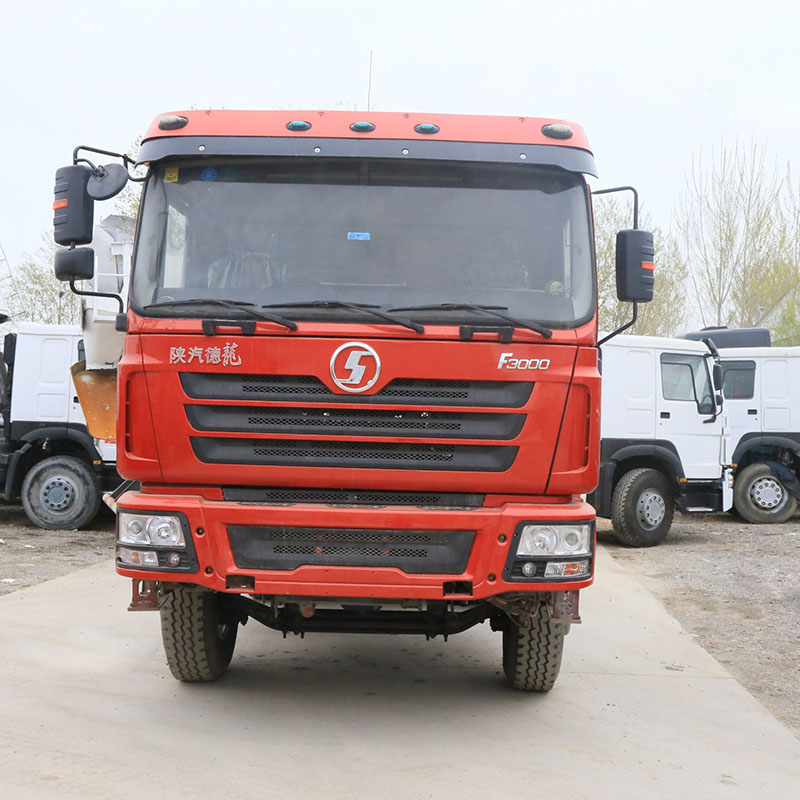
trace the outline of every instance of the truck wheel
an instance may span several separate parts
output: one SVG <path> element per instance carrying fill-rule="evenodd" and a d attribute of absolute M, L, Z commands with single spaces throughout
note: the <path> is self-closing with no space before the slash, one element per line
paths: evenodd
<path fill-rule="evenodd" d="M 789 519 L 797 510 L 797 500 L 786 489 L 765 463 L 754 463 L 743 469 L 735 478 L 733 496 L 734 507 L 741 517 L 752 523 L 782 523 Z"/>
<path fill-rule="evenodd" d="M 160 611 L 162 639 L 168 665 L 173 676 L 182 682 L 204 682 L 217 680 L 224 674 L 232 658 L 237 634 L 238 620 L 223 620 L 220 605 L 220 595 L 215 592 L 180 586 L 170 593 Z"/>
<path fill-rule="evenodd" d="M 670 529 L 674 511 L 673 493 L 668 480 L 661 472 L 652 469 L 638 468 L 625 473 L 615 487 L 612 499 L 611 519 L 615 534 L 620 543 L 633 547 L 649 547 L 661 543 Z"/>
<path fill-rule="evenodd" d="M 532 619 L 531 628 L 523 628 L 509 620 L 503 631 L 503 666 L 506 679 L 514 689 L 525 691 L 546 692 L 552 689 L 560 671 L 565 633 L 568 629 L 566 625 L 554 623 L 543 610 Z"/>
<path fill-rule="evenodd" d="M 33 524 L 46 529 L 73 529 L 86 527 L 95 517 L 100 506 L 100 493 L 90 466 L 79 458 L 68 456 L 54 456 L 36 463 L 28 472 L 22 484 L 21 498 L 24 511 Z"/>

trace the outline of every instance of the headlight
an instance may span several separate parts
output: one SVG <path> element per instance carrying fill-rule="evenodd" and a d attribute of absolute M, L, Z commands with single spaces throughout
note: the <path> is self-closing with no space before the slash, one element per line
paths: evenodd
<path fill-rule="evenodd" d="M 172 515 L 155 515 L 120 512 L 118 516 L 118 541 L 122 544 L 145 545 L 153 545 L 174 548 L 185 548 L 186 544 L 180 518 Z"/>
<path fill-rule="evenodd" d="M 517 557 L 590 555 L 592 544 L 592 526 L 588 524 L 577 524 L 575 525 L 525 525 L 522 530 L 517 549 Z"/>

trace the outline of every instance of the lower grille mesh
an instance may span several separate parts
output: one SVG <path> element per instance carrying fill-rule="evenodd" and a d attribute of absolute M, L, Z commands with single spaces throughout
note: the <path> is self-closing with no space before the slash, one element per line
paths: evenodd
<path fill-rule="evenodd" d="M 304 565 L 363 567 L 394 567 L 411 574 L 460 574 L 464 571 L 475 534 L 473 531 L 425 531 L 311 528 L 232 525 L 227 530 L 236 565 L 245 569 L 274 570 L 292 570 Z"/>

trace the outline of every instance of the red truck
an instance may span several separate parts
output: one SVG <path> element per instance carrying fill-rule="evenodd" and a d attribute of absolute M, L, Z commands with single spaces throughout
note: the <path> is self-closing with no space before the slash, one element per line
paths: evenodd
<path fill-rule="evenodd" d="M 251 618 L 281 632 L 413 633 L 446 637 L 486 621 L 502 635 L 504 673 L 516 689 L 548 692 L 559 674 L 564 636 L 578 619 L 578 592 L 593 582 L 595 511 L 581 499 L 597 483 L 600 431 L 595 269 L 590 193 L 584 176 L 596 171 L 583 129 L 564 120 L 397 113 L 195 110 L 159 115 L 145 134 L 137 162 L 147 166 L 139 215 L 128 309 L 117 321 L 126 334 L 118 372 L 118 471 L 137 485 L 117 500 L 117 572 L 133 580 L 133 609 L 159 609 L 167 665 L 182 682 L 219 679 L 231 660 L 239 625 Z M 88 157 L 93 148 L 76 148 L 71 165 L 56 172 L 56 242 L 70 247 L 56 255 L 56 275 L 73 286 L 93 272 L 90 227 L 93 203 L 122 190 L 131 160 L 97 167 Z M 619 299 L 644 302 L 652 296 L 652 236 L 634 229 L 618 234 L 617 273 Z"/>

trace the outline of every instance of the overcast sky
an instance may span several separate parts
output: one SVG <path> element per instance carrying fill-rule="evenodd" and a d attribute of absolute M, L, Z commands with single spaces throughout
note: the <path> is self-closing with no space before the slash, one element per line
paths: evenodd
<path fill-rule="evenodd" d="M 739 138 L 768 143 L 772 157 L 800 169 L 800 4 L 795 0 L 661 2 L 462 0 L 281 0 L 207 2 L 203 0 L 27 1 L 0 0 L 0 187 L 0 241 L 12 266 L 37 249 L 43 232 L 51 234 L 54 169 L 69 162 L 76 143 L 125 150 L 159 113 L 186 108 L 335 108 L 344 103 L 366 111 L 369 55 L 373 50 L 372 109 L 377 110 L 560 117 L 583 124 L 592 145 L 600 173 L 596 187 L 633 183 L 657 224 L 667 227 L 693 155 Z M 113 201 L 97 211 L 111 213 Z"/>

